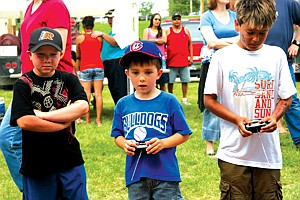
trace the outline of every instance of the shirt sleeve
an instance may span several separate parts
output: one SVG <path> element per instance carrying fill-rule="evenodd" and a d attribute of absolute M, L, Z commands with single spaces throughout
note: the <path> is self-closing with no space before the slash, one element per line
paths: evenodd
<path fill-rule="evenodd" d="M 68 85 L 69 97 L 72 103 L 78 100 L 83 100 L 88 101 L 87 96 L 85 92 L 83 87 L 77 77 L 73 74 L 69 73 L 65 73 L 67 76 L 66 80 L 65 80 Z"/>
<path fill-rule="evenodd" d="M 122 115 L 121 111 L 123 110 L 121 108 L 122 106 L 121 100 L 120 99 L 114 109 L 114 113 L 111 133 L 111 137 L 117 138 L 119 136 L 124 136 L 125 138 L 123 127 L 122 119 Z"/>
<path fill-rule="evenodd" d="M 18 119 L 23 116 L 28 115 L 35 115 L 33 109 L 33 107 L 31 101 L 31 95 L 30 86 L 20 79 L 18 79 L 14 85 L 13 96 L 12 105 L 11 118 L 10 122 L 11 126 L 17 126 L 17 119 Z M 24 78 L 24 77 L 25 76 L 21 77 Z"/>
<path fill-rule="evenodd" d="M 70 24 L 70 15 L 68 10 L 65 5 L 61 2 L 55 2 L 50 5 L 45 14 L 45 19 L 47 19 L 47 26 L 53 28 L 64 28 L 69 30 Z"/>
<path fill-rule="evenodd" d="M 177 133 L 180 134 L 184 135 L 187 134 L 192 134 L 192 132 L 186 120 L 182 106 L 180 104 L 177 99 L 172 101 L 173 102 L 173 106 L 174 108 L 173 112 L 171 116 L 171 122 L 170 122 L 172 126 L 173 134 Z"/>

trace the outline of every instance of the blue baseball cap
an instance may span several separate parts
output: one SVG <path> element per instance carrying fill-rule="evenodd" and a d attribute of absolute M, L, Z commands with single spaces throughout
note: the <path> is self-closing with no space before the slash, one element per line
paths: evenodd
<path fill-rule="evenodd" d="M 125 49 L 125 53 L 122 57 L 119 62 L 121 66 L 126 67 L 128 67 L 130 63 L 134 58 L 134 56 L 138 56 L 139 54 L 143 54 L 153 58 L 155 58 L 159 59 L 160 64 L 162 65 L 162 54 L 160 50 L 155 43 L 150 41 L 144 40 L 140 40 L 134 42 Z"/>

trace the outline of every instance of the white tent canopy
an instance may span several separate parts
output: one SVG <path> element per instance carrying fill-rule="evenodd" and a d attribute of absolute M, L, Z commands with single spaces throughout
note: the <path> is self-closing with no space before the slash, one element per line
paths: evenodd
<path fill-rule="evenodd" d="M 117 27 L 121 30 L 127 30 L 128 28 L 133 29 L 137 32 L 138 30 L 138 24 L 137 20 L 138 16 L 137 0 L 63 0 L 65 3 L 70 13 L 71 17 L 83 17 L 88 15 L 97 16 L 104 16 L 107 11 L 111 9 L 115 9 L 115 16 L 114 24 L 117 23 Z M 26 9 L 33 0 L 0 0 L 0 35 L 4 33 L 8 25 L 6 20 L 12 19 L 23 18 Z M 2 24 L 1 26 L 1 21 L 6 21 Z"/>
<path fill-rule="evenodd" d="M 137 1 L 131 0 L 63 0 L 68 8 L 70 13 L 71 17 L 80 17 L 88 15 L 99 16 L 104 16 L 105 13 L 109 10 L 117 7 L 125 3 L 129 4 L 133 4 Z M 0 0 L 0 19 L 21 18 L 24 14 L 27 7 L 31 0 Z"/>

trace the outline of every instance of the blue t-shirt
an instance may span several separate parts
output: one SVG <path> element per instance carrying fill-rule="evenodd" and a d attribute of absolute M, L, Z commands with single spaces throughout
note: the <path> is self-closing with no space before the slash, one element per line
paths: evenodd
<path fill-rule="evenodd" d="M 126 96 L 119 100 L 115 108 L 111 136 L 115 138 L 122 136 L 128 140 L 147 141 L 155 137 L 160 139 L 167 138 L 176 133 L 182 134 L 183 135 L 192 133 L 186 121 L 182 107 L 174 95 L 162 91 L 158 96 L 150 100 L 139 100 L 133 94 Z M 164 149 L 155 155 L 149 155 L 144 152 L 140 153 L 138 150 L 134 156 L 126 156 L 126 168 L 125 170 L 126 186 L 130 184 L 139 181 L 142 177 L 164 181 L 181 181 L 178 163 L 175 153 L 176 153 L 176 147 Z"/>
<path fill-rule="evenodd" d="M 111 60 L 120 58 L 124 55 L 125 49 L 126 48 L 122 49 L 118 46 L 112 46 L 105 40 L 103 40 L 103 44 L 102 48 L 101 57 L 103 61 L 103 62 L 107 60 Z M 114 33 L 113 35 L 111 30 L 108 35 L 112 36 L 116 35 Z"/>
<path fill-rule="evenodd" d="M 211 10 L 207 10 L 202 16 L 200 22 L 200 28 L 204 26 L 211 26 L 214 32 L 214 33 L 218 39 L 234 37 L 238 35 L 238 33 L 235 29 L 235 24 L 234 22 L 236 18 L 236 13 L 230 10 L 228 10 L 230 18 L 230 20 L 228 24 L 224 24 L 218 21 L 216 17 L 214 15 Z M 207 45 L 207 43 L 204 38 L 204 45 Z"/>
<path fill-rule="evenodd" d="M 293 35 L 294 31 L 293 26 L 294 24 L 299 25 L 300 25 L 300 4 L 298 1 L 294 0 L 275 0 L 277 13 L 277 18 L 275 22 L 269 32 L 266 40 L 265 43 L 271 45 L 277 46 L 283 49 L 286 54 L 287 56 L 288 54 L 288 49 L 293 39 Z M 293 60 L 292 58 L 288 58 L 289 65 L 293 64 Z"/>
<path fill-rule="evenodd" d="M 214 15 L 211 10 L 207 10 L 203 15 L 201 18 L 200 23 L 200 28 L 204 26 L 209 26 L 213 28 L 214 33 L 218 39 L 225 38 L 229 38 L 237 36 L 239 34 L 235 29 L 235 24 L 234 22 L 236 18 L 236 13 L 230 10 L 228 10 L 229 15 L 230 19 L 229 23 L 225 24 L 221 23 Z M 202 63 L 205 63 L 210 62 L 212 56 L 216 49 L 208 49 L 207 47 L 207 43 L 204 37 L 202 36 L 204 41 L 204 45 L 202 48 L 201 53 L 204 58 L 202 59 Z"/>

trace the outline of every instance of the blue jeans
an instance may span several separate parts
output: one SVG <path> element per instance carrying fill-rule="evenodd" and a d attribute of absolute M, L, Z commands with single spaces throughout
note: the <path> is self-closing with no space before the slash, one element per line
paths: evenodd
<path fill-rule="evenodd" d="M 300 143 L 300 101 L 298 97 L 297 99 L 297 93 L 292 96 L 292 103 L 290 107 L 286 113 L 285 114 L 286 123 L 287 123 L 290 134 L 294 144 L 296 144 Z M 296 82 L 295 77 L 294 70 L 291 64 L 289 67 L 291 76 L 293 80 L 295 86 L 296 86 Z"/>
<path fill-rule="evenodd" d="M 207 141 L 218 141 L 220 138 L 220 118 L 215 115 L 205 108 L 203 113 L 202 130 L 202 139 L 206 140 Z"/>
<path fill-rule="evenodd" d="M 146 178 L 143 178 L 139 181 L 134 183 L 127 186 L 128 188 L 128 199 L 131 200 L 145 200 L 152 199 L 157 200 L 155 199 L 164 200 L 182 200 L 184 199 L 182 195 L 181 194 L 179 186 L 179 182 L 160 181 Z"/>
<path fill-rule="evenodd" d="M 19 172 L 21 166 L 22 158 L 22 130 L 17 126 L 14 127 L 10 126 L 11 110 L 11 104 L 10 104 L 1 123 L 0 130 L 0 146 L 8 167 L 11 175 L 15 183 L 21 192 L 22 190 L 23 192 L 23 188 L 22 181 L 23 177 Z"/>

